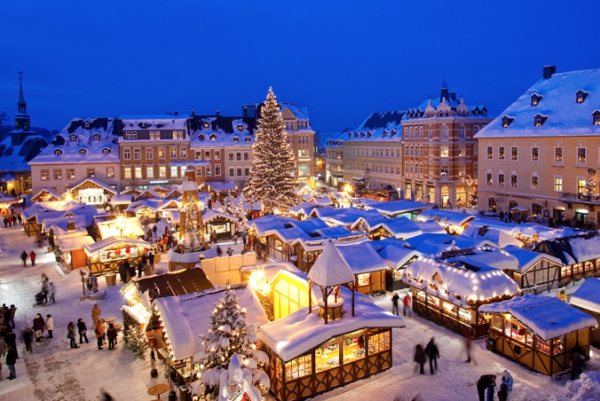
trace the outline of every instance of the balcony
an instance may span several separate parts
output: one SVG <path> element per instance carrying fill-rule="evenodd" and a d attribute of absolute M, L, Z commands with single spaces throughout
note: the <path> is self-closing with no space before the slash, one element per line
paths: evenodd
<path fill-rule="evenodd" d="M 594 194 L 588 195 L 581 193 L 562 193 L 562 201 L 570 203 L 578 203 L 590 205 L 600 205 L 600 194 Z"/>

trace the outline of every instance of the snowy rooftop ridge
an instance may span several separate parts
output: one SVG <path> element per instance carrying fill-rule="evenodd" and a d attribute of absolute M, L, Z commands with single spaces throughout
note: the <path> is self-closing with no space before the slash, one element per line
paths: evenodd
<path fill-rule="evenodd" d="M 595 136 L 600 134 L 600 125 L 594 125 L 592 114 L 600 108 L 600 69 L 591 69 L 561 73 L 554 73 L 549 79 L 540 79 L 496 118 L 485 127 L 476 135 L 476 139 L 493 138 L 577 136 Z M 534 126 L 534 119 L 537 114 L 548 117 L 540 126 Z M 581 90 L 588 94 L 581 103 L 576 102 L 576 93 Z M 504 115 L 513 119 L 506 128 L 502 127 Z M 532 104 L 532 95 L 541 96 L 537 105 Z"/>
<path fill-rule="evenodd" d="M 335 246 L 331 240 L 325 247 L 322 253 L 312 267 L 308 275 L 308 279 L 321 286 L 329 287 L 342 284 L 353 283 L 355 279 L 350 267 L 339 251 Z"/>
<path fill-rule="evenodd" d="M 510 300 L 480 306 L 479 311 L 489 313 L 509 313 L 527 327 L 534 332 L 545 341 L 549 340 L 574 331 L 588 327 L 597 327 L 598 323 L 596 319 L 562 301 L 556 297 L 551 297 L 543 295 L 526 295 L 522 297 L 517 297 Z"/>

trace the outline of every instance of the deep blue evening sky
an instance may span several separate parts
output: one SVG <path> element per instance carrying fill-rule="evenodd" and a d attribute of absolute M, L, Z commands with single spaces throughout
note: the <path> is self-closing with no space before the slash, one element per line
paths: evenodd
<path fill-rule="evenodd" d="M 0 109 L 14 115 L 18 93 L 18 71 L 23 71 L 25 96 L 33 125 L 59 130 L 73 117 L 117 116 L 121 114 L 150 114 L 171 111 L 209 113 L 240 114 L 240 105 L 263 101 L 270 85 L 280 100 L 308 107 L 313 127 L 324 132 L 357 127 L 371 112 L 412 108 L 430 96 L 437 96 L 444 77 L 453 91 L 463 95 L 468 104 L 485 104 L 495 116 L 541 77 L 543 64 L 555 64 L 559 72 L 600 67 L 599 29 L 600 1 L 378 1 L 273 1 L 193 0 L 151 1 L 125 0 L 91 1 L 3 0 L 0 9 L 0 53 Z"/>

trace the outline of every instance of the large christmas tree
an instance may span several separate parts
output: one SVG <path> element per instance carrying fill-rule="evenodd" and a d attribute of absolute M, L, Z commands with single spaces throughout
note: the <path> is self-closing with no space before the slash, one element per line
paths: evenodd
<path fill-rule="evenodd" d="M 251 180 L 244 190 L 245 197 L 254 202 L 262 203 L 264 214 L 272 214 L 276 209 L 283 210 L 298 203 L 299 199 L 295 192 L 299 185 L 295 175 L 296 163 L 293 153 L 286 141 L 284 125 L 279 105 L 271 88 L 261 111 L 261 117 L 258 121 L 258 128 L 255 142 L 252 147 L 251 174 Z"/>

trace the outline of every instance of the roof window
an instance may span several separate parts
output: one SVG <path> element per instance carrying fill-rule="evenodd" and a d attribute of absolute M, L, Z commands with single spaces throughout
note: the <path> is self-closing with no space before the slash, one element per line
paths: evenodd
<path fill-rule="evenodd" d="M 233 138 L 234 143 L 235 142 L 239 142 L 239 137 L 235 136 Z"/>
<path fill-rule="evenodd" d="M 217 137 L 214 133 L 209 136 L 209 137 L 211 141 L 215 141 L 217 138 Z"/>
<path fill-rule="evenodd" d="M 93 138 L 94 141 L 100 141 L 101 136 L 100 135 L 99 133 L 94 133 Z"/>
<path fill-rule="evenodd" d="M 204 141 L 205 137 L 203 134 L 199 134 L 201 135 L 198 135 L 198 140 L 203 141 Z"/>
<path fill-rule="evenodd" d="M 502 127 L 504 128 L 508 128 L 510 125 L 514 120 L 515 119 L 507 116 L 504 116 L 502 119 Z"/>
<path fill-rule="evenodd" d="M 592 113 L 593 119 L 593 125 L 600 125 L 600 110 L 597 110 Z"/>
<path fill-rule="evenodd" d="M 79 149 L 79 154 L 81 155 L 85 155 L 87 154 L 87 150 L 88 149 L 83 148 Z"/>
<path fill-rule="evenodd" d="M 247 137 L 245 138 L 245 142 L 250 142 L 251 140 L 251 138 Z"/>
<path fill-rule="evenodd" d="M 243 124 L 238 124 L 237 127 L 238 131 L 241 131 L 239 132 L 243 131 Z"/>
<path fill-rule="evenodd" d="M 75 134 L 71 134 L 70 136 L 70 140 L 73 142 L 77 140 L 77 135 Z"/>
<path fill-rule="evenodd" d="M 576 103 L 583 103 L 589 93 L 582 90 L 580 90 L 576 92 Z"/>
<path fill-rule="evenodd" d="M 55 149 L 54 151 L 54 155 L 59 156 L 63 154 L 63 150 L 61 149 Z"/>
<path fill-rule="evenodd" d="M 547 119 L 549 117 L 538 114 L 534 117 L 534 126 L 538 127 L 542 126 Z"/>
<path fill-rule="evenodd" d="M 209 128 L 210 125 L 209 122 L 204 122 L 204 125 L 203 125 L 205 129 Z"/>
<path fill-rule="evenodd" d="M 102 154 L 107 155 L 111 153 L 111 150 L 108 148 L 103 148 L 102 150 Z"/>
<path fill-rule="evenodd" d="M 538 94 L 533 94 L 531 97 L 531 106 L 537 106 L 538 104 L 541 100 L 543 96 L 537 95 Z"/>

